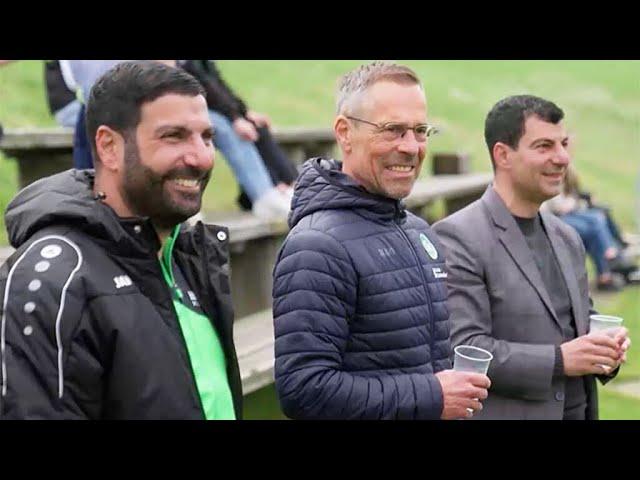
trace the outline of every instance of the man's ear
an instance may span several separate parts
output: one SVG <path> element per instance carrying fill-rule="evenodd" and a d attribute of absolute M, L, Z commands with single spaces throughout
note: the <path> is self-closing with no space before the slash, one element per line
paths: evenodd
<path fill-rule="evenodd" d="M 95 140 L 98 159 L 102 167 L 108 170 L 115 171 L 121 169 L 124 156 L 124 139 L 122 135 L 104 124 L 97 128 Z"/>
<path fill-rule="evenodd" d="M 496 142 L 492 150 L 493 158 L 496 169 L 499 168 L 505 170 L 511 169 L 511 164 L 512 156 L 510 155 L 514 150 L 506 144 L 500 142 Z"/>
<path fill-rule="evenodd" d="M 334 122 L 334 133 L 337 141 L 341 148 L 344 153 L 349 154 L 352 150 L 351 140 L 352 133 L 352 129 L 346 117 L 342 115 L 338 115 Z"/>

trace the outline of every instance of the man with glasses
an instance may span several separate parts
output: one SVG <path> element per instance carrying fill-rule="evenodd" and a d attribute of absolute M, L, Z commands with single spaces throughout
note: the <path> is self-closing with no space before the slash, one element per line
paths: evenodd
<path fill-rule="evenodd" d="M 296 185 L 289 222 L 291 230 L 282 247 L 274 271 L 275 379 L 282 410 L 293 419 L 448 419 L 468 417 L 482 408 L 480 401 L 486 397 L 490 381 L 485 375 L 451 370 L 446 284 L 441 274 L 445 265 L 440 244 L 426 222 L 406 210 L 401 200 L 408 195 L 419 175 L 426 151 L 427 138 L 434 130 L 427 122 L 427 109 L 424 91 L 416 73 L 403 65 L 376 62 L 360 67 L 344 76 L 339 88 L 334 131 L 343 156 L 342 161 L 315 158 L 306 162 Z"/>

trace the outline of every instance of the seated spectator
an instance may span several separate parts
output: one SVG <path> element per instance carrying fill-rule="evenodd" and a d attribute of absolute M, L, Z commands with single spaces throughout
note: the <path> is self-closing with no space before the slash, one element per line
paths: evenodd
<path fill-rule="evenodd" d="M 60 126 L 67 127 L 74 127 L 76 123 L 81 106 L 80 102 L 77 98 L 77 86 L 70 68 L 69 60 L 46 60 L 44 63 L 44 73 L 47 99 L 50 111 Z M 0 67 L 15 61 L 13 60 L 0 60 Z"/>
<path fill-rule="evenodd" d="M 77 169 L 89 169 L 93 168 L 93 160 L 89 141 L 87 137 L 85 122 L 85 105 L 94 82 L 103 74 L 122 60 L 69 60 L 68 64 L 77 89 L 78 98 L 81 104 L 76 121 L 75 126 L 73 146 L 73 166 Z"/>
<path fill-rule="evenodd" d="M 271 133 L 271 123 L 269 118 L 264 114 L 249 110 L 246 105 L 227 84 L 220 74 L 214 62 L 209 60 L 179 60 L 178 65 L 190 73 L 201 82 L 207 93 L 207 100 L 212 121 L 220 134 L 238 137 L 240 142 L 247 144 L 250 154 L 259 157 L 266 167 L 272 182 L 290 200 L 293 193 L 293 184 L 299 174 L 296 168 L 274 139 Z M 250 210 L 252 206 L 252 196 L 248 194 L 241 181 L 241 193 L 238 199 L 239 205 L 245 210 Z M 221 138 L 215 144 L 226 157 L 227 151 L 237 142 L 235 138 L 229 145 L 229 140 Z M 233 169 L 233 161 L 229 160 Z"/>
<path fill-rule="evenodd" d="M 585 248 L 595 265 L 597 272 L 597 288 L 601 290 L 618 291 L 626 282 L 635 281 L 637 277 L 638 269 L 630 257 L 626 255 L 624 249 L 627 245 L 622 239 L 619 229 L 615 223 L 608 208 L 595 206 L 591 201 L 590 195 L 580 191 L 577 175 L 573 168 L 569 167 L 566 175 L 562 194 L 546 202 L 546 207 L 577 231 L 583 241 Z"/>
<path fill-rule="evenodd" d="M 631 251 L 631 245 L 623 238 L 620 228 L 615 221 L 609 206 L 600 204 L 594 202 L 591 194 L 580 189 L 576 178 L 576 186 L 579 197 L 584 200 L 587 207 L 587 211 L 591 211 L 602 218 L 616 243 L 619 249 L 619 254 L 614 257 L 610 262 L 612 271 L 623 275 L 627 283 L 636 283 L 640 282 L 640 269 L 637 264 Z M 575 172 L 571 173 L 575 176 Z"/>
<path fill-rule="evenodd" d="M 50 111 L 60 126 L 67 127 L 74 127 L 76 123 L 81 107 L 81 103 L 77 98 L 77 85 L 74 78 L 69 64 L 69 60 L 48 60 L 44 62 L 44 71 L 47 99 Z"/>

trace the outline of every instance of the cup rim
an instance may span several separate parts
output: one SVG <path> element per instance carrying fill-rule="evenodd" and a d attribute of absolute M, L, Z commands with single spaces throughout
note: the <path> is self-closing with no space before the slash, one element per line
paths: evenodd
<path fill-rule="evenodd" d="M 471 345 L 459 345 L 454 348 L 455 354 L 465 359 L 475 361 L 480 361 L 484 362 L 493 360 L 493 355 L 488 351 L 479 347 Z M 458 351 L 462 348 L 470 349 L 486 354 L 489 358 L 481 359 L 470 357 Z"/>
<path fill-rule="evenodd" d="M 590 320 L 595 320 L 603 322 L 617 325 L 621 325 L 623 322 L 623 318 L 621 317 L 614 316 L 608 315 L 594 314 L 589 316 Z"/>

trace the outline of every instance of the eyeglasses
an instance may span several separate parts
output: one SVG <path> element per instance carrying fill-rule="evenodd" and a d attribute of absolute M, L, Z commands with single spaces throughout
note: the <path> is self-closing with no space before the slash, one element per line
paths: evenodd
<path fill-rule="evenodd" d="M 390 122 L 382 124 L 378 124 L 365 120 L 350 116 L 346 116 L 348 119 L 371 125 L 377 128 L 379 134 L 381 134 L 383 139 L 387 141 L 394 141 L 400 138 L 403 138 L 408 130 L 413 130 L 416 140 L 423 143 L 428 137 L 438 133 L 438 129 L 435 126 L 426 124 L 419 124 L 412 127 L 406 124 Z"/>

